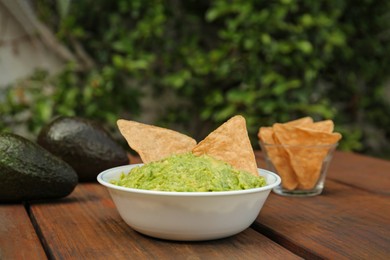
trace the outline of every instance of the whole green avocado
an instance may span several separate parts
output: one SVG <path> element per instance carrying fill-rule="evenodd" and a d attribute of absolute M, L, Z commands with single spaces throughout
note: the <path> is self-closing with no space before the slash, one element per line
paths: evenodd
<path fill-rule="evenodd" d="M 98 122 L 80 117 L 66 117 L 62 116 L 57 118 L 42 128 L 38 136 L 37 143 L 70 164 L 79 176 L 79 180 L 84 182 L 91 181 L 96 181 L 96 177 L 100 172 L 112 167 L 129 164 L 129 159 L 126 152 Z"/>
<path fill-rule="evenodd" d="M 78 182 L 78 177 L 75 171 L 66 163 L 37 144 L 18 135 L 7 133 L 0 133 L 0 202 L 18 202 L 30 200 L 47 199 L 60 198 L 69 195 L 74 189 Z"/>

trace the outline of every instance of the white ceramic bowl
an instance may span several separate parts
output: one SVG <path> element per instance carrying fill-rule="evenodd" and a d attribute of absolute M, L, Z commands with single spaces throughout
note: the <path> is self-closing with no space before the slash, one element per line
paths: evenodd
<path fill-rule="evenodd" d="M 120 215 L 127 224 L 135 230 L 146 235 L 163 239 L 188 241 L 217 239 L 237 234 L 250 226 L 258 215 L 271 190 L 281 183 L 280 177 L 274 173 L 262 169 L 258 170 L 260 175 L 266 178 L 267 185 L 264 187 L 245 190 L 213 192 L 174 192 L 145 190 L 121 187 L 110 183 L 111 179 L 118 179 L 121 173 L 128 173 L 132 168 L 143 164 L 133 164 L 112 168 L 101 172 L 97 177 L 98 182 L 107 187 Z"/>

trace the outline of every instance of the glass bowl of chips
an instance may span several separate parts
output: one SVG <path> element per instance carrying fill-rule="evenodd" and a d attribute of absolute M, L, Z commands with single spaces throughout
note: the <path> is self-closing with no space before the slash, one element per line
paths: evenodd
<path fill-rule="evenodd" d="M 314 196 L 322 193 L 328 168 L 335 150 L 342 135 L 333 131 L 334 123 L 330 120 L 315 122 L 310 117 L 306 117 L 285 123 L 276 123 L 271 127 L 261 127 L 258 134 L 260 147 L 263 153 L 267 169 L 277 173 L 281 178 L 281 184 L 273 189 L 274 192 L 281 195 L 296 196 Z"/>
<path fill-rule="evenodd" d="M 276 173 L 280 176 L 282 181 L 281 184 L 273 189 L 274 192 L 281 195 L 300 196 L 313 196 L 321 194 L 323 190 L 328 167 L 332 159 L 333 153 L 337 147 L 337 143 L 333 144 L 317 145 L 294 145 L 268 144 L 260 142 L 264 156 L 267 169 Z"/>
<path fill-rule="evenodd" d="M 122 219 L 135 230 L 143 234 L 153 237 L 171 240 L 193 241 L 217 239 L 234 235 L 248 228 L 257 217 L 265 202 L 271 190 L 280 183 L 279 175 L 259 168 L 257 173 L 265 178 L 267 185 L 262 187 L 244 190 L 209 192 L 178 192 L 147 190 L 128 188 L 111 184 L 111 180 L 118 179 L 123 172 L 127 172 L 140 165 L 134 164 L 109 169 L 99 174 L 97 180 L 107 188 Z"/>

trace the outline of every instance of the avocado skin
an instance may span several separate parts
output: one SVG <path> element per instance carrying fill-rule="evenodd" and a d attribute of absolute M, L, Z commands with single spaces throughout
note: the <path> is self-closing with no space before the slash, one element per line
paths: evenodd
<path fill-rule="evenodd" d="M 70 194 L 74 189 L 78 182 L 78 177 L 75 171 L 66 163 L 35 143 L 20 136 L 9 133 L 0 133 L 0 202 L 18 202 L 30 200 L 51 199 L 64 197 Z"/>
<path fill-rule="evenodd" d="M 84 182 L 91 181 L 95 181 L 98 174 L 107 169 L 117 166 L 129 164 L 129 159 L 126 152 L 110 135 L 100 124 L 94 121 L 78 117 L 58 117 L 42 128 L 38 136 L 37 143 L 70 164 L 77 173 L 80 181 Z"/>

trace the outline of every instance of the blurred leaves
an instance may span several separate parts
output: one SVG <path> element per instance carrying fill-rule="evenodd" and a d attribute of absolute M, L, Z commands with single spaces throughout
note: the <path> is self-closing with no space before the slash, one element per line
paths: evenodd
<path fill-rule="evenodd" d="M 388 140 L 390 133 L 390 114 L 389 103 L 385 97 L 385 85 L 389 75 L 390 49 L 388 28 L 390 28 L 390 3 L 386 1 L 367 0 L 358 5 L 352 0 L 307 1 L 289 0 L 267 1 L 247 0 L 183 1 L 153 0 L 149 1 L 133 0 L 70 1 L 64 16 L 48 13 L 54 2 L 47 0 L 35 0 L 36 8 L 40 16 L 72 50 L 76 39 L 95 62 L 95 68 L 86 70 L 67 69 L 50 83 L 55 86 L 50 96 L 36 96 L 37 125 L 48 117 L 60 114 L 74 114 L 98 118 L 112 124 L 116 117 L 132 114 L 132 118 L 140 113 L 139 106 L 145 86 L 152 86 L 156 97 L 166 92 L 173 92 L 179 102 L 169 103 L 156 124 L 167 126 L 178 125 L 197 139 L 201 139 L 211 130 L 235 114 L 243 114 L 247 119 L 249 132 L 255 147 L 257 130 L 261 126 L 309 115 L 317 119 L 333 119 L 344 137 L 340 146 L 343 150 L 374 151 L 366 140 L 372 138 L 373 128 Z M 23 110 L 21 104 L 12 103 L 11 108 L 1 107 L 8 113 Z"/>

